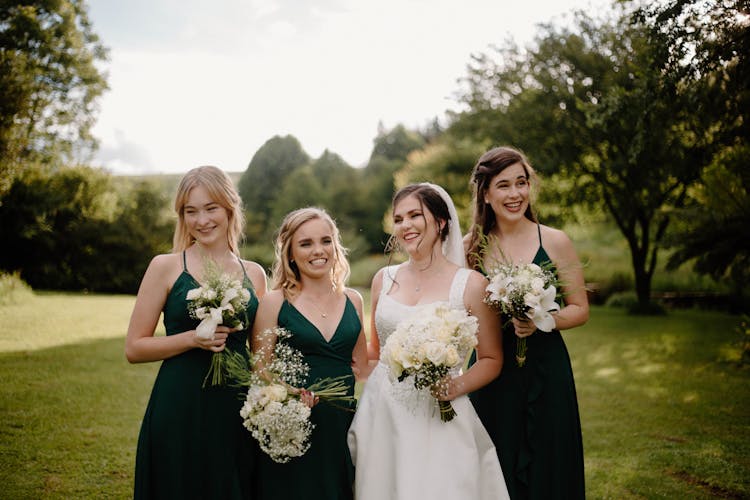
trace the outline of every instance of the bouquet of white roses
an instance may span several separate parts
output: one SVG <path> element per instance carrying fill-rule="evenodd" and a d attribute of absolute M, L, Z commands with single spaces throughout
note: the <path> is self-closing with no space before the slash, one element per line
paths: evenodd
<path fill-rule="evenodd" d="M 295 389 L 303 384 L 310 370 L 301 352 L 282 341 L 291 337 L 291 333 L 279 327 L 260 333 L 275 336 L 276 340 L 271 353 L 257 352 L 253 357 L 253 362 L 248 364 L 248 358 L 239 353 L 231 353 L 226 359 L 226 368 L 235 385 L 248 388 L 245 402 L 240 411 L 244 426 L 258 442 L 262 450 L 278 463 L 288 462 L 291 458 L 302 456 L 310 447 L 309 439 L 314 426 L 309 420 L 311 412 L 310 408 L 300 400 L 300 390 Z M 304 388 L 312 392 L 323 401 L 351 405 L 354 401 L 353 396 L 348 395 L 350 376 L 322 379 Z"/>
<path fill-rule="evenodd" d="M 539 330 L 545 332 L 552 331 L 556 325 L 551 313 L 560 309 L 560 305 L 555 302 L 558 282 L 555 274 L 548 267 L 541 267 L 535 264 L 517 264 L 507 263 L 496 265 L 488 270 L 490 281 L 486 288 L 485 302 L 489 305 L 502 313 L 518 319 L 531 319 Z M 517 346 L 516 359 L 519 366 L 524 366 L 526 358 L 526 338 L 517 338 Z"/>
<path fill-rule="evenodd" d="M 413 315 L 401 321 L 391 335 L 387 338 L 383 351 L 383 358 L 388 364 L 392 377 L 399 382 L 403 382 L 408 376 L 413 376 L 414 387 L 418 390 L 430 388 L 440 389 L 451 369 L 461 365 L 466 355 L 477 343 L 476 333 L 478 328 L 478 320 L 464 310 L 450 307 L 447 303 L 436 303 L 424 306 Z M 441 419 L 444 423 L 452 420 L 456 413 L 449 401 L 438 401 Z"/>
<path fill-rule="evenodd" d="M 250 298 L 250 292 L 244 288 L 241 282 L 221 272 L 217 264 L 210 260 L 206 260 L 203 275 L 206 284 L 188 291 L 186 298 L 189 302 L 188 309 L 190 316 L 201 321 L 196 329 L 196 335 L 201 338 L 208 339 L 213 339 L 217 325 L 223 325 L 233 328 L 243 329 L 246 323 L 246 308 Z M 211 363 L 203 384 L 204 388 L 210 379 L 210 385 L 222 385 L 224 381 L 224 361 L 225 351 L 212 354 Z"/>

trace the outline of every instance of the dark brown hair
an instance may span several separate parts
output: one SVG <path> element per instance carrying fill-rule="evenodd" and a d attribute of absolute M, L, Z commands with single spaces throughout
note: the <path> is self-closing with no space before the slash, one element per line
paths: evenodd
<path fill-rule="evenodd" d="M 478 160 L 473 170 L 471 179 L 473 196 L 472 223 L 467 254 L 467 260 L 470 268 L 479 269 L 479 264 L 482 257 L 480 248 L 482 238 L 487 236 L 496 227 L 497 223 L 494 212 L 491 206 L 485 202 L 485 195 L 493 178 L 507 168 L 516 164 L 521 164 L 528 180 L 536 179 L 536 174 L 525 155 L 517 149 L 506 146 L 500 146 L 485 152 Z M 531 221 L 538 222 L 529 203 L 524 214 Z"/>

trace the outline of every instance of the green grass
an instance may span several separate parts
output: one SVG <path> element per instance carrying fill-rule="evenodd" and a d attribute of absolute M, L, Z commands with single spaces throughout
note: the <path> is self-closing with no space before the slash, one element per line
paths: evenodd
<path fill-rule="evenodd" d="M 589 324 L 565 334 L 574 366 L 582 418 L 588 498 L 740 498 L 750 496 L 750 395 L 747 369 L 736 364 L 737 350 L 733 344 L 742 338 L 734 329 L 740 318 L 718 313 L 679 310 L 664 317 L 632 318 L 616 309 L 594 308 Z M 127 498 L 131 496 L 137 433 L 159 363 L 128 365 L 123 356 L 123 341 L 134 297 L 52 293 L 36 294 L 17 304 L 0 306 L 0 474 L 1 498 Z"/>

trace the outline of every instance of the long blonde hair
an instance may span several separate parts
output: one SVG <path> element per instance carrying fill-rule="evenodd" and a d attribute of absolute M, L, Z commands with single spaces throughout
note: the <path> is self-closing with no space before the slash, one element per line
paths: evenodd
<path fill-rule="evenodd" d="M 317 207 L 307 207 L 293 211 L 286 215 L 279 228 L 275 243 L 275 260 L 272 270 L 272 289 L 282 289 L 286 298 L 290 299 L 298 295 L 301 289 L 301 277 L 296 264 L 292 262 L 292 240 L 297 230 L 305 223 L 311 220 L 320 219 L 326 222 L 332 230 L 334 253 L 334 259 L 331 271 L 331 280 L 334 291 L 338 293 L 344 291 L 346 281 L 350 272 L 350 267 L 346 257 L 347 251 L 341 242 L 340 233 L 334 221 L 325 210 Z"/>
<path fill-rule="evenodd" d="M 202 166 L 192 169 L 185 174 L 179 183 L 175 199 L 174 209 L 178 217 L 173 239 L 173 252 L 180 252 L 188 248 L 194 241 L 187 226 L 184 216 L 184 210 L 191 190 L 198 186 L 202 186 L 208 191 L 210 198 L 227 210 L 228 220 L 228 226 L 227 237 L 230 250 L 238 256 L 245 223 L 241 199 L 230 177 L 222 170 L 214 166 Z"/>

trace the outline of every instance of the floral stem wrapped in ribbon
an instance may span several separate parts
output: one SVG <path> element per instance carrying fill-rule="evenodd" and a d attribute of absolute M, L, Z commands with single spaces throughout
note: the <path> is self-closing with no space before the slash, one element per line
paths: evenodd
<path fill-rule="evenodd" d="M 291 333 L 281 327 L 264 331 L 260 335 L 273 335 L 277 338 L 272 353 L 255 352 L 250 358 L 238 353 L 230 353 L 226 359 L 226 370 L 234 386 L 247 387 L 246 399 L 240 411 L 244 426 L 258 442 L 261 449 L 275 462 L 284 463 L 295 457 L 303 456 L 310 446 L 309 439 L 314 426 L 310 421 L 311 409 L 300 400 L 301 389 L 310 370 L 301 352 L 282 341 L 291 337 Z M 341 403 L 346 409 L 354 403 L 354 397 L 349 395 L 349 384 L 353 376 L 344 375 L 339 377 L 327 378 L 319 380 L 303 389 L 311 392 L 322 401 L 334 404 Z"/>
<path fill-rule="evenodd" d="M 241 330 L 246 327 L 246 308 L 250 299 L 250 292 L 244 288 L 241 281 L 222 273 L 218 265 L 210 259 L 205 261 L 203 276 L 205 284 L 197 288 L 189 290 L 186 297 L 189 302 L 188 309 L 191 317 L 201 320 L 196 329 L 196 335 L 201 338 L 213 340 L 217 326 L 222 325 Z M 203 387 L 225 384 L 224 370 L 225 350 L 213 353 L 208 371 L 203 383 Z"/>
<path fill-rule="evenodd" d="M 491 279 L 486 288 L 485 302 L 495 309 L 508 316 L 525 320 L 529 319 L 533 321 L 537 329 L 544 332 L 551 332 L 555 326 L 555 320 L 551 313 L 559 310 L 560 306 L 556 302 L 558 281 L 554 272 L 548 266 L 542 267 L 536 264 L 518 264 L 506 263 L 496 265 L 486 271 Z M 517 338 L 517 346 L 516 359 L 518 366 L 525 366 L 527 349 L 526 338 Z"/>
<path fill-rule="evenodd" d="M 445 384 L 451 370 L 460 366 L 463 362 L 467 353 L 477 345 L 478 320 L 464 310 L 450 307 L 447 303 L 442 302 L 423 306 L 413 315 L 401 321 L 386 341 L 383 351 L 383 358 L 387 363 L 394 382 L 402 383 L 412 375 L 414 388 L 420 391 L 429 388 L 442 393 L 440 385 Z M 450 402 L 437 400 L 441 420 L 448 423 L 456 414 Z"/>

